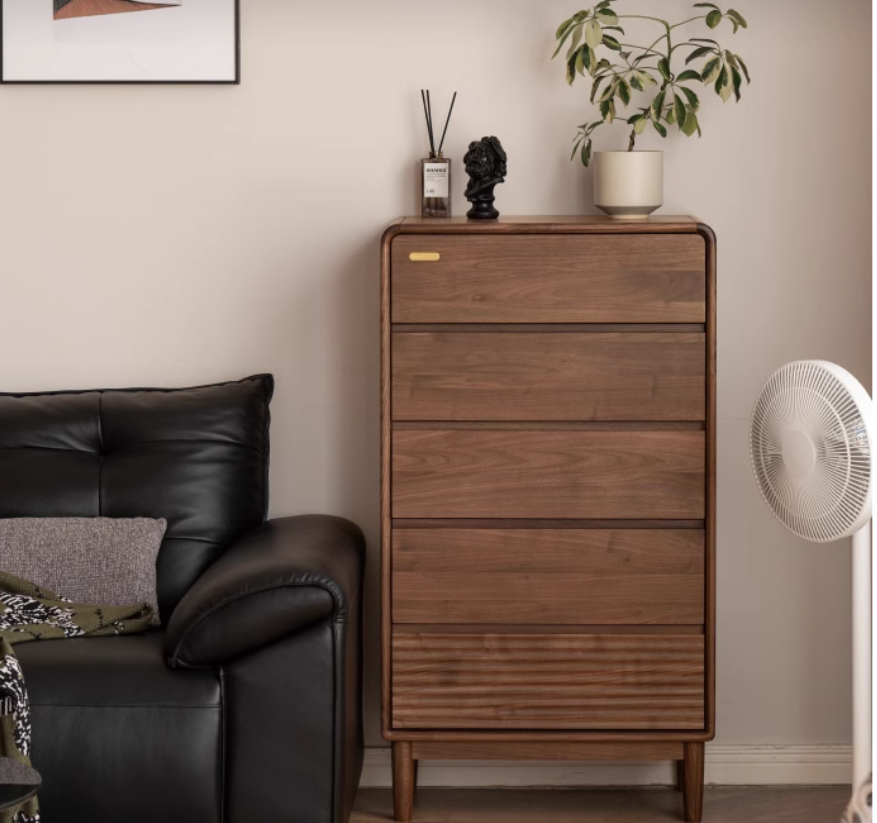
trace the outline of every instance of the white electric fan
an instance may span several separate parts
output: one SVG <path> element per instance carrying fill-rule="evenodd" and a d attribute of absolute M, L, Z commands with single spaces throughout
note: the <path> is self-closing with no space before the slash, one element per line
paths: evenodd
<path fill-rule="evenodd" d="M 873 402 L 864 387 L 847 370 L 825 361 L 800 361 L 786 365 L 769 378 L 759 396 L 752 414 L 750 437 L 751 460 L 761 493 L 772 512 L 791 532 L 810 541 L 826 543 L 852 536 L 853 558 L 853 787 L 857 790 L 871 773 L 871 576 L 872 444 L 875 433 Z"/>

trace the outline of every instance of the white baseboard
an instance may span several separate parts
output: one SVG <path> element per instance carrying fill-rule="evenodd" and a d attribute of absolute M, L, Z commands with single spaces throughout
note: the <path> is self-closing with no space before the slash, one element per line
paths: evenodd
<path fill-rule="evenodd" d="M 425 761 L 419 765 L 419 786 L 472 788 L 491 787 L 549 787 L 670 785 L 675 778 L 671 763 L 646 763 L 630 762 L 608 763 L 526 762 L 439 762 Z M 707 783 L 718 785 L 742 785 L 845 784 L 851 781 L 851 746 L 787 745 L 706 745 L 705 778 Z M 361 786 L 368 788 L 385 788 L 392 786 L 390 749 L 385 748 L 366 749 Z"/>

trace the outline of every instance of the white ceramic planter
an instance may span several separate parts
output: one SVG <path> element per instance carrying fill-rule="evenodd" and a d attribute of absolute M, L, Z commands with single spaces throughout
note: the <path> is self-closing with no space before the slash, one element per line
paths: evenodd
<path fill-rule="evenodd" d="M 624 152 L 596 152 L 594 156 L 594 201 L 596 206 L 614 218 L 621 219 L 644 219 L 663 205 L 663 152 L 640 151 Z"/>

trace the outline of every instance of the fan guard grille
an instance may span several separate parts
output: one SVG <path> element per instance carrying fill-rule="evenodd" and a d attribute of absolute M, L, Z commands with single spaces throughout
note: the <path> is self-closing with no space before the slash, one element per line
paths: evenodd
<path fill-rule="evenodd" d="M 817 542 L 830 542 L 851 533 L 870 504 L 871 470 L 870 438 L 865 414 L 850 389 L 829 366 L 818 361 L 802 361 L 787 365 L 775 373 L 765 384 L 753 410 L 750 439 L 752 463 L 761 492 L 769 507 L 787 528 L 800 537 Z"/>

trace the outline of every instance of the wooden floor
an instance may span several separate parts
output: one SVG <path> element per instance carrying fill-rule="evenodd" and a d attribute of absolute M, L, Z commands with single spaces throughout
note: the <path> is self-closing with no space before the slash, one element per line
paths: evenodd
<path fill-rule="evenodd" d="M 415 805 L 414 823 L 663 823 L 681 820 L 681 795 L 670 789 L 610 790 L 486 790 L 418 789 Z M 704 823 L 838 823 L 849 798 L 849 789 L 845 787 L 730 787 L 706 789 Z M 351 823 L 373 823 L 392 820 L 392 796 L 389 790 L 368 789 L 360 792 Z"/>

